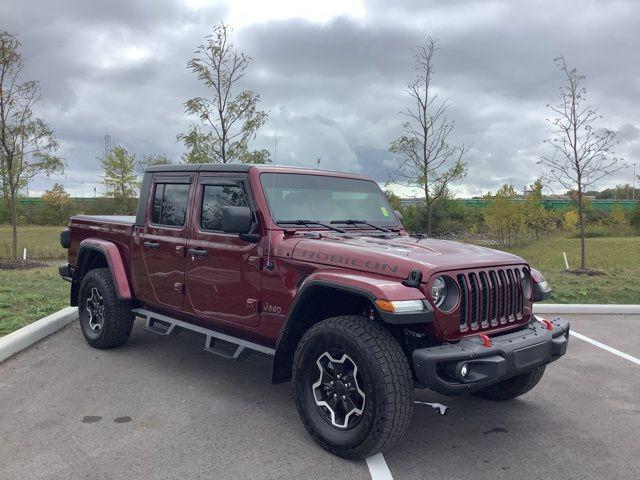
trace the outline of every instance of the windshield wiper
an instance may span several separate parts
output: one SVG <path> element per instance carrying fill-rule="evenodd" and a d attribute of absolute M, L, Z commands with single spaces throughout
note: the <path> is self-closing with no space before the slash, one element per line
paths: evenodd
<path fill-rule="evenodd" d="M 305 220 L 299 219 L 297 220 L 280 220 L 275 223 L 278 224 L 285 224 L 300 225 L 304 226 L 309 225 L 317 225 L 322 226 L 340 233 L 346 233 L 346 231 L 344 230 L 325 223 L 313 220 Z M 333 223 L 335 222 L 330 222 Z"/>
<path fill-rule="evenodd" d="M 387 233 L 391 233 L 391 230 L 385 228 L 368 222 L 363 220 L 347 219 L 349 220 L 335 220 L 331 221 L 331 224 L 338 224 L 338 223 L 342 224 L 355 225 L 359 224 L 366 225 L 380 231 Z"/>

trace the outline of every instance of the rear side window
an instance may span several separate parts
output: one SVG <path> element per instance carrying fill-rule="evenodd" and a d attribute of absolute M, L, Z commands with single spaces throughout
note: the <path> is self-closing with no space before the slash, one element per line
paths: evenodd
<path fill-rule="evenodd" d="M 181 184 L 157 183 L 155 190 L 153 202 L 152 219 L 152 224 L 171 226 L 183 226 L 185 222 L 189 191 L 190 184 Z"/>
<path fill-rule="evenodd" d="M 248 206 L 247 199 L 245 192 L 240 185 L 204 185 L 203 198 L 201 214 L 201 228 L 205 230 L 211 230 L 218 231 L 222 230 L 222 212 L 224 207 L 229 206 Z"/>

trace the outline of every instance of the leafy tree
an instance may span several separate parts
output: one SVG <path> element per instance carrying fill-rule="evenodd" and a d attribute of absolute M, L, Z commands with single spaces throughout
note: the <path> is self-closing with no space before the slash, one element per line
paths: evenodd
<path fill-rule="evenodd" d="M 595 124 L 601 117 L 595 108 L 585 104 L 586 100 L 586 89 L 581 85 L 585 77 L 579 74 L 576 68 L 567 67 L 565 60 L 562 56 L 555 59 L 557 67 L 562 71 L 566 83 L 560 87 L 560 101 L 556 106 L 546 105 L 557 116 L 550 120 L 549 136 L 545 141 L 551 148 L 552 154 L 542 157 L 538 163 L 547 168 L 549 177 L 566 188 L 575 191 L 578 210 L 578 223 L 581 244 L 580 269 L 586 270 L 584 192 L 596 182 L 624 167 L 610 151 L 616 141 L 616 132 L 606 129 L 596 129 Z"/>
<path fill-rule="evenodd" d="M 538 179 L 530 187 L 530 191 L 523 204 L 523 222 L 528 231 L 533 232 L 537 240 L 548 230 L 551 224 L 552 220 L 550 213 L 544 207 L 542 191 L 543 187 L 542 179 Z"/>
<path fill-rule="evenodd" d="M 258 129 L 264 124 L 268 116 L 266 112 L 258 110 L 260 95 L 250 90 L 242 90 L 238 94 L 234 93 L 235 88 L 244 75 L 251 60 L 249 56 L 237 50 L 230 39 L 228 27 L 222 23 L 213 29 L 213 34 L 206 37 L 206 43 L 198 47 L 195 57 L 188 62 L 187 66 L 212 92 L 211 98 L 195 97 L 188 100 L 185 104 L 187 114 L 199 119 L 201 125 L 193 125 L 186 133 L 178 135 L 178 140 L 182 140 L 189 152 L 182 159 L 187 163 L 203 163 L 207 162 L 224 163 L 238 162 L 257 163 L 267 163 L 269 159 L 264 150 L 256 151 L 248 151 L 248 142 L 254 138 Z"/>
<path fill-rule="evenodd" d="M 40 97 L 40 87 L 38 82 L 32 80 L 22 81 L 23 60 L 19 50 L 21 45 L 15 36 L 0 30 L 0 171 L 3 193 L 9 205 L 12 230 L 12 257 L 16 260 L 18 255 L 17 238 L 18 197 L 20 191 L 30 179 L 42 173 L 49 174 L 64 171 L 64 162 L 53 154 L 59 149 L 53 132 L 43 119 L 33 117 L 33 109 Z"/>
<path fill-rule="evenodd" d="M 515 201 L 516 193 L 512 185 L 503 185 L 494 195 L 490 193 L 484 196 L 486 203 L 484 211 L 484 216 L 485 222 L 490 232 L 498 242 L 501 247 L 510 247 L 514 245 L 518 238 L 523 224 L 523 216 L 521 206 Z"/>
<path fill-rule="evenodd" d="M 637 204 L 636 205 L 633 211 L 631 212 L 629 222 L 632 227 L 639 231 L 640 231 L 640 201 L 635 203 Z"/>
<path fill-rule="evenodd" d="M 626 229 L 630 224 L 630 220 L 625 214 L 625 213 L 620 205 L 616 203 L 612 206 L 611 213 L 611 223 L 613 227 L 620 229 Z"/>
<path fill-rule="evenodd" d="M 565 229 L 570 230 L 576 230 L 578 223 L 578 214 L 576 210 L 568 210 L 564 212 L 563 221 Z"/>
<path fill-rule="evenodd" d="M 41 224 L 63 225 L 69 217 L 70 210 L 73 208 L 73 202 L 70 196 L 61 184 L 55 183 L 51 190 L 48 190 L 42 195 L 43 205 L 40 212 Z"/>
<path fill-rule="evenodd" d="M 211 163 L 213 160 L 211 154 L 214 150 L 214 135 L 210 132 L 204 132 L 198 127 L 193 125 L 186 134 L 178 134 L 177 138 L 183 142 L 187 150 L 182 156 L 182 162 L 186 164 L 192 164 Z"/>
<path fill-rule="evenodd" d="M 397 195 L 390 189 L 388 189 L 384 192 L 387 197 L 392 207 L 396 210 L 400 210 L 401 208 L 401 198 Z"/>
<path fill-rule="evenodd" d="M 121 204 L 121 214 L 128 214 L 131 210 L 130 203 L 132 198 L 136 196 L 139 186 L 139 181 L 136 172 L 136 163 L 134 154 L 129 154 L 125 147 L 117 146 L 112 149 L 111 152 L 102 158 L 101 163 L 104 170 L 104 175 L 102 183 L 106 186 L 106 195 L 115 199 Z"/>
<path fill-rule="evenodd" d="M 137 161 L 136 168 L 139 174 L 143 175 L 146 170 L 150 167 L 158 165 L 169 165 L 173 163 L 172 160 L 163 154 L 145 154 L 142 160 Z"/>
<path fill-rule="evenodd" d="M 462 160 L 469 147 L 452 145 L 448 138 L 454 127 L 454 123 L 447 118 L 447 101 L 437 102 L 437 95 L 432 93 L 431 82 L 434 66 L 433 61 L 437 48 L 437 41 L 429 37 L 424 45 L 416 47 L 414 58 L 416 77 L 414 81 L 408 84 L 408 91 L 414 106 L 400 113 L 408 119 L 402 126 L 404 133 L 390 144 L 390 152 L 400 157 L 400 166 L 392 173 L 410 185 L 420 187 L 424 190 L 427 215 L 427 234 L 432 234 L 433 209 L 438 201 L 448 196 L 450 183 L 466 177 L 466 165 Z"/>

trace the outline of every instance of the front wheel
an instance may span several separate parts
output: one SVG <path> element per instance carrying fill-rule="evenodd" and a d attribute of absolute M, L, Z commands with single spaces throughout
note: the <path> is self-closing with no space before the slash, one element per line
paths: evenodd
<path fill-rule="evenodd" d="M 394 445 L 404 434 L 409 425 L 413 410 L 413 385 L 411 371 L 405 355 L 398 343 L 388 331 L 378 324 L 359 316 L 344 316 L 331 318 L 320 322 L 308 330 L 299 343 L 294 360 L 293 382 L 297 407 L 305 427 L 317 443 L 328 451 L 344 458 L 361 459 Z"/>

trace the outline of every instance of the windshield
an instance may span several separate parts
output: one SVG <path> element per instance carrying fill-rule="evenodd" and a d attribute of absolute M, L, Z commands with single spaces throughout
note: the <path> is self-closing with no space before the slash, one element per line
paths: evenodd
<path fill-rule="evenodd" d="M 308 220 L 325 223 L 347 220 L 363 220 L 379 226 L 398 226 L 398 220 L 386 197 L 374 181 L 318 175 L 299 174 L 262 173 L 259 177 L 267 199 L 271 216 L 276 223 L 285 221 Z M 364 225 L 357 225 L 364 228 L 369 228 Z"/>

